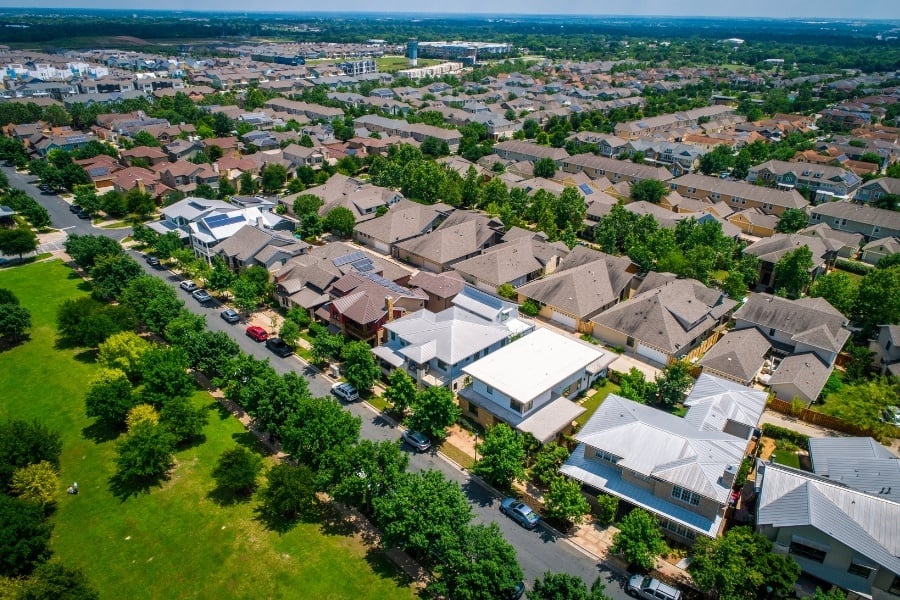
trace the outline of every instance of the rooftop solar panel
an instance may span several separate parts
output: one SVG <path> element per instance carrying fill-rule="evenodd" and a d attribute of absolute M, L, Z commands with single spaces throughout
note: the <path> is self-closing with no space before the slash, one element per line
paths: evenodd
<path fill-rule="evenodd" d="M 367 258 L 367 254 L 361 251 L 357 251 L 336 258 L 332 260 L 334 266 L 338 267 L 361 260 Z"/>

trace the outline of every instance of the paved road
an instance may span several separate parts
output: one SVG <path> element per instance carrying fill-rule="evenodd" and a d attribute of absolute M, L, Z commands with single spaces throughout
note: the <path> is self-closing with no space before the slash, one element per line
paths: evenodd
<path fill-rule="evenodd" d="M 415 471 L 433 469 L 441 471 L 450 479 L 458 482 L 469 499 L 476 516 L 475 520 L 482 523 L 497 522 L 505 537 L 515 548 L 527 582 L 531 582 L 547 571 L 568 573 L 581 577 L 590 585 L 599 575 L 607 582 L 606 594 L 615 600 L 626 600 L 627 596 L 619 583 L 604 566 L 543 526 L 529 532 L 498 512 L 499 498 L 457 466 L 438 454 L 430 453 L 420 454 L 410 453 L 410 469 Z M 223 307 L 215 301 L 202 305 L 178 286 L 181 279 L 169 271 L 149 266 L 138 252 L 129 251 L 147 272 L 168 282 L 184 301 L 188 310 L 206 317 L 207 326 L 213 331 L 225 331 L 237 341 L 243 352 L 260 359 L 267 359 L 278 373 L 300 372 L 308 379 L 310 391 L 315 395 L 328 395 L 333 381 L 297 357 L 279 358 L 267 350 L 264 344 L 256 343 L 244 334 L 245 323 L 229 324 L 218 316 Z M 130 233 L 128 229 L 106 230 L 94 227 L 88 221 L 79 219 L 68 210 L 68 204 L 57 196 L 41 194 L 36 187 L 26 182 L 31 178 L 14 173 L 12 168 L 0 167 L 6 172 L 12 185 L 24 190 L 49 210 L 54 226 L 74 233 L 106 235 L 120 240 Z M 362 418 L 361 437 L 373 440 L 399 440 L 399 430 L 363 402 L 346 406 L 348 411 Z"/>

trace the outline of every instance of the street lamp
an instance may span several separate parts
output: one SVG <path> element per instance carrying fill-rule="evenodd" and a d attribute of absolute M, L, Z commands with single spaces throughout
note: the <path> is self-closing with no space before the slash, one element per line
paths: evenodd
<path fill-rule="evenodd" d="M 475 444 L 474 448 L 475 456 L 475 460 L 477 463 L 477 454 L 478 436 L 478 431 L 474 432 Z"/>

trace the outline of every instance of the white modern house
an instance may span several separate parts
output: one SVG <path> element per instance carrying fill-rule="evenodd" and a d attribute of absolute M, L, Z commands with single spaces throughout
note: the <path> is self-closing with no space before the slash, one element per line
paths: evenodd
<path fill-rule="evenodd" d="M 463 372 L 471 379 L 471 383 L 458 392 L 463 413 L 488 427 L 503 421 L 519 431 L 531 434 L 543 444 L 571 428 L 574 419 L 586 410 L 572 401 L 599 377 L 605 375 L 608 365 L 617 357 L 600 351 L 593 347 L 542 327 L 532 333 L 463 368 Z"/>
<path fill-rule="evenodd" d="M 402 368 L 422 387 L 448 387 L 455 392 L 463 385 L 463 368 L 508 344 L 512 339 L 530 333 L 534 328 L 533 322 L 520 319 L 517 305 L 501 299 L 466 285 L 451 301 L 453 306 L 437 313 L 427 310 L 418 311 L 401 318 L 385 323 L 384 328 L 387 332 L 385 343 L 371 350 L 384 371 Z"/>

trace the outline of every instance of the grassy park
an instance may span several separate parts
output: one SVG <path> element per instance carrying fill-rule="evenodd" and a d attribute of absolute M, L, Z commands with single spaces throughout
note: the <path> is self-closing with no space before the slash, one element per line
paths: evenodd
<path fill-rule="evenodd" d="M 32 313 L 31 340 L 0 354 L 0 418 L 37 419 L 62 434 L 61 477 L 52 543 L 53 552 L 66 563 L 82 568 L 103 598 L 256 597 L 365 598 L 414 598 L 413 591 L 379 552 L 369 550 L 356 538 L 317 522 L 299 524 L 282 533 L 269 530 L 254 512 L 257 502 L 229 503 L 212 494 L 215 486 L 210 473 L 220 452 L 237 444 L 253 445 L 253 440 L 240 423 L 204 392 L 196 391 L 193 401 L 211 412 L 204 442 L 178 452 L 172 476 L 160 486 L 141 491 L 116 489 L 111 484 L 116 433 L 97 428 L 84 414 L 83 396 L 96 368 L 92 352 L 56 348 L 55 320 L 57 307 L 66 299 L 89 293 L 85 284 L 58 260 L 0 270 L 0 287 L 11 289 Z M 77 480 L 81 492 L 75 496 L 65 495 L 65 486 Z"/>

